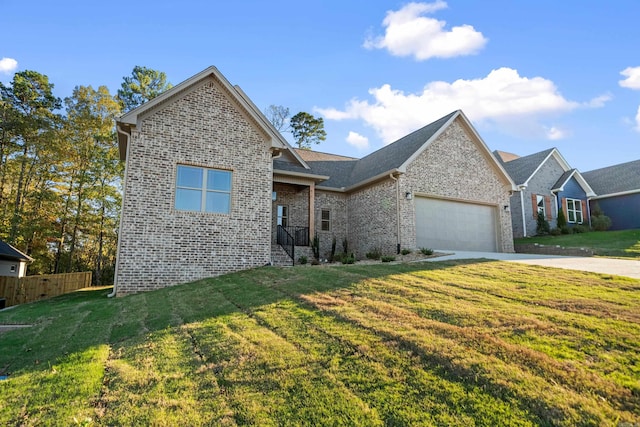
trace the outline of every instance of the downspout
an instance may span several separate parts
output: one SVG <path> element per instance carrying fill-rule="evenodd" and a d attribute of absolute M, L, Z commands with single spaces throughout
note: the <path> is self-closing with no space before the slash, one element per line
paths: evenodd
<path fill-rule="evenodd" d="M 586 202 L 589 225 L 589 229 L 590 228 L 592 227 L 591 220 L 590 207 L 590 203 L 591 197 L 587 197 L 587 204 Z"/>
<path fill-rule="evenodd" d="M 525 212 L 524 207 L 524 190 L 527 186 L 520 186 L 519 188 L 520 196 L 521 208 L 521 212 L 523 228 L 523 237 L 527 237 L 526 222 Z"/>
<path fill-rule="evenodd" d="M 390 174 L 390 178 L 395 181 L 396 191 L 396 225 L 397 247 L 397 254 L 399 254 L 401 246 L 400 233 L 400 201 L 399 194 L 400 196 L 399 189 L 399 179 L 392 174 Z"/>
<path fill-rule="evenodd" d="M 129 157 L 130 141 L 131 135 L 121 129 L 120 124 L 116 123 L 117 133 L 125 135 L 127 144 L 126 149 L 125 168 L 122 188 L 123 192 L 121 203 L 120 220 L 119 224 L 118 239 L 114 277 L 114 283 L 112 292 L 107 295 L 108 299 L 116 296 L 119 268 L 121 248 L 124 208 L 126 183 L 127 179 L 128 168 L 126 165 L 126 161 Z"/>
<path fill-rule="evenodd" d="M 553 196 L 554 196 L 554 200 L 556 213 L 556 229 L 557 227 L 557 220 L 559 212 L 558 203 L 558 199 L 557 194 L 552 192 Z"/>

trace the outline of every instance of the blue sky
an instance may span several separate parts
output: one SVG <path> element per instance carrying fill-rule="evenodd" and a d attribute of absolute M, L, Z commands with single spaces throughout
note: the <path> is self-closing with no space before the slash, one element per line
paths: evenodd
<path fill-rule="evenodd" d="M 271 104 L 288 106 L 293 114 L 302 110 L 324 118 L 328 138 L 316 150 L 360 157 L 456 109 L 463 109 L 491 150 L 497 149 L 525 155 L 556 146 L 570 165 L 584 171 L 640 158 L 640 3 L 634 0 L 604 1 L 515 1 L 511 0 L 406 2 L 386 1 L 181 1 L 146 0 L 97 2 L 1 0 L 0 5 L 0 82 L 9 83 L 15 71 L 32 70 L 48 75 L 58 97 L 70 96 L 75 85 L 107 86 L 113 94 L 136 64 L 163 71 L 174 85 L 213 64 L 234 84 L 239 85 L 262 110 Z"/>

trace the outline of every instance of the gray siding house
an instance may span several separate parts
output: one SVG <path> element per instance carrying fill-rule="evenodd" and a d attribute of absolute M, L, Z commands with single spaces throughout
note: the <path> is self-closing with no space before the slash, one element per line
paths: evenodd
<path fill-rule="evenodd" d="M 143 291 L 269 264 L 289 244 L 307 254 L 311 238 L 318 235 L 322 258 L 327 256 L 333 239 L 348 241 L 349 248 L 359 259 L 374 248 L 391 255 L 403 248 L 420 248 L 513 251 L 509 198 L 515 184 L 461 111 L 454 112 L 361 159 L 293 149 L 239 87 L 231 85 L 215 67 L 210 67 L 117 120 L 121 160 L 126 161 L 124 191 L 114 293 L 120 295 Z"/>
<path fill-rule="evenodd" d="M 517 238 L 536 235 L 537 216 L 542 214 L 549 223 L 551 228 L 557 227 L 558 210 L 563 209 L 569 227 L 583 223 L 588 224 L 590 216 L 587 200 L 596 195 L 585 179 L 576 169 L 572 169 L 556 148 L 552 148 L 523 157 L 495 150 L 494 154 L 514 181 L 518 190 L 512 195 L 510 204 L 513 229 L 513 235 Z"/>

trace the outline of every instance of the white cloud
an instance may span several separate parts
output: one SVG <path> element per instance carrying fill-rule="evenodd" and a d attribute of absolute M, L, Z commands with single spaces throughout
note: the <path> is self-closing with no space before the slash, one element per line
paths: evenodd
<path fill-rule="evenodd" d="M 632 89 L 640 90 L 640 67 L 629 67 L 619 73 L 627 78 L 623 79 L 625 80 L 620 80 L 619 83 L 621 87 Z"/>
<path fill-rule="evenodd" d="M 349 144 L 355 147 L 360 150 L 365 150 L 369 148 L 369 142 L 368 138 L 356 132 L 350 131 L 346 139 Z"/>
<path fill-rule="evenodd" d="M 394 56 L 413 56 L 417 60 L 424 60 L 435 57 L 446 58 L 477 53 L 486 44 L 487 39 L 471 25 L 454 26 L 449 30 L 445 29 L 446 22 L 429 17 L 422 16 L 448 7 L 446 2 L 439 0 L 433 3 L 410 3 L 396 11 L 388 11 L 383 23 L 385 30 L 385 35 L 366 39 L 363 47 L 370 49 L 386 49 Z"/>
<path fill-rule="evenodd" d="M 0 73 L 8 74 L 12 72 L 16 69 L 17 69 L 18 63 L 15 59 L 11 58 L 3 57 L 0 61 Z"/>
<path fill-rule="evenodd" d="M 564 138 L 569 134 L 566 131 L 561 129 L 554 126 L 550 127 L 552 128 L 547 129 L 546 136 L 547 139 L 552 140 L 559 140 Z"/>
<path fill-rule="evenodd" d="M 437 81 L 429 83 L 419 93 L 407 93 L 394 89 L 388 84 L 368 90 L 373 101 L 354 99 L 348 102 L 344 110 L 315 108 L 328 120 L 360 119 L 375 130 L 385 143 L 389 143 L 426 124 L 458 109 L 462 109 L 469 118 L 478 123 L 498 126 L 502 131 L 521 136 L 557 139 L 567 134 L 565 131 L 540 123 L 541 120 L 580 108 L 590 108 L 601 106 L 608 98 L 604 95 L 586 103 L 580 103 L 566 99 L 561 95 L 553 82 L 541 77 L 528 78 L 519 75 L 516 69 L 500 68 L 490 72 L 486 77 L 472 80 L 459 79 L 453 82 Z"/>

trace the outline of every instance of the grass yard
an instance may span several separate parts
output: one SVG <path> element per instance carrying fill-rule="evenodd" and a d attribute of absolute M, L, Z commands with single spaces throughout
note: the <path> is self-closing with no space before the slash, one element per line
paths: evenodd
<path fill-rule="evenodd" d="M 0 312 L 0 323 L 30 323 L 33 327 L 0 334 L 0 369 L 9 373 L 9 380 L 0 381 L 0 425 L 199 425 L 244 426 L 295 425 L 404 426 L 408 425 L 485 426 L 630 426 L 640 422 L 640 280 L 499 262 L 459 261 L 438 263 L 357 265 L 337 267 L 262 268 L 153 292 L 115 299 L 105 299 L 106 290 L 81 292 Z"/>
<path fill-rule="evenodd" d="M 515 244 L 528 244 L 537 243 L 547 245 L 558 245 L 566 247 L 589 248 L 593 250 L 596 255 L 605 256 L 640 259 L 640 229 L 633 229 L 631 230 L 590 232 L 555 236 L 538 236 L 515 239 Z"/>

